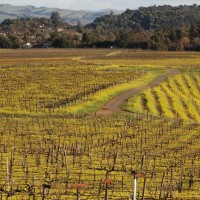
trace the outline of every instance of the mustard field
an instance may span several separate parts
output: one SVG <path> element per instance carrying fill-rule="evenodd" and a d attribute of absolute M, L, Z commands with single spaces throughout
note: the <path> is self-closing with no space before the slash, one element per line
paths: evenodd
<path fill-rule="evenodd" d="M 178 118 L 189 122 L 191 121 L 200 122 L 200 71 L 198 72 L 194 71 L 189 73 L 183 73 L 170 78 L 165 82 L 164 82 L 157 87 L 148 90 L 128 100 L 125 107 L 131 111 L 137 111 L 142 113 L 146 111 L 153 115 L 159 115 L 168 118 Z"/>
<path fill-rule="evenodd" d="M 71 49 L 67 50 L 47 49 L 30 49 L 26 50 L 0 50 L 0 170 L 0 200 L 103 200 L 128 200 L 133 199 L 133 191 L 134 173 L 137 178 L 137 184 L 136 193 L 137 199 L 181 199 L 185 200 L 194 199 L 200 199 L 200 70 L 200 54 L 193 52 L 148 52 L 127 50 L 91 49 Z M 106 109 L 104 115 L 99 116 L 98 112 L 107 102 L 114 101 L 116 96 L 135 89 L 135 94 L 124 102 L 122 107 L 110 114 Z"/>

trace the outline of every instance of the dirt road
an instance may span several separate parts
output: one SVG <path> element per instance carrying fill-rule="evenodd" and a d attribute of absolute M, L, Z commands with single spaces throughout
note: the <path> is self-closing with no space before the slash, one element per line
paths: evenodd
<path fill-rule="evenodd" d="M 91 114 L 93 116 L 105 116 L 112 115 L 113 113 L 122 111 L 121 108 L 121 107 L 125 102 L 128 99 L 133 96 L 133 95 L 150 88 L 157 86 L 161 83 L 165 81 L 169 76 L 179 74 L 177 73 L 181 73 L 176 69 L 169 68 L 171 69 L 166 69 L 166 73 L 165 73 L 160 76 L 156 78 L 151 82 L 147 85 L 142 86 L 126 91 L 115 97 L 111 100 L 108 102 L 97 111 L 96 112 Z"/>

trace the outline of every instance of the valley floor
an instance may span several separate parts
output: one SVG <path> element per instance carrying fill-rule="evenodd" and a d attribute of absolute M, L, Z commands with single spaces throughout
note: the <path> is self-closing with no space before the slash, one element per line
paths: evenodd
<path fill-rule="evenodd" d="M 136 199 L 200 199 L 200 119 L 200 67 L 200 54 L 192 52 L 149 52 L 125 50 L 91 49 L 71 49 L 67 50 L 51 49 L 45 50 L 30 49 L 26 50 L 0 50 L 0 199 L 25 199 L 65 199 L 69 200 L 80 199 L 108 199 L 119 200 L 132 199 L 133 191 L 134 172 L 137 178 Z"/>

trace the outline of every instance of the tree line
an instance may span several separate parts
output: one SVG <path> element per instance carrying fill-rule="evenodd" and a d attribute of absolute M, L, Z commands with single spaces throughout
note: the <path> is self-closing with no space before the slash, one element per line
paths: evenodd
<path fill-rule="evenodd" d="M 113 11 L 109 15 L 105 15 L 97 18 L 94 22 L 83 27 L 79 21 L 76 26 L 70 25 L 62 20 L 58 12 L 53 12 L 50 19 L 44 18 L 29 18 L 7 19 L 0 24 L 0 48 L 21 48 L 23 43 L 30 42 L 36 47 L 41 47 L 42 44 L 46 43 L 51 44 L 47 47 L 63 48 L 88 47 L 106 48 L 110 47 L 125 48 L 160 50 L 169 50 L 173 51 L 190 50 L 200 51 L 200 6 L 194 4 L 190 6 L 183 5 L 175 7 L 167 5 L 161 6 L 140 7 L 138 10 L 132 10 L 128 9 L 123 13 L 119 15 L 114 15 Z"/>

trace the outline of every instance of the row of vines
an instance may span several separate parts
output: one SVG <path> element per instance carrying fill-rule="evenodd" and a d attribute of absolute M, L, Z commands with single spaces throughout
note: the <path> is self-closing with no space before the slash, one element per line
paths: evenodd
<path fill-rule="evenodd" d="M 158 52 L 147 52 L 124 50 L 105 50 L 81 49 L 59 50 L 55 49 L 41 50 L 30 49 L 32 50 L 1 50 L 0 59 L 0 200 L 109 200 L 129 200 L 133 198 L 133 187 L 134 177 L 138 178 L 136 193 L 137 199 L 147 200 L 152 199 L 200 199 L 200 125 L 200 106 L 199 102 L 200 85 L 198 68 L 199 64 L 199 53 L 189 52 L 172 53 Z M 164 68 L 179 67 L 180 74 L 170 78 L 162 84 L 130 99 L 124 107 L 130 112 L 116 114 L 107 117 L 89 116 L 87 110 L 79 115 L 70 115 L 70 108 L 75 108 L 88 102 L 95 96 L 106 101 L 118 93 L 125 90 L 146 85 L 164 72 Z M 93 104 L 88 104 L 94 112 L 100 105 L 95 106 L 96 98 Z M 189 63 L 191 71 L 185 70 Z M 109 98 L 104 97 L 109 94 Z"/>
<path fill-rule="evenodd" d="M 120 66 L 110 66 L 82 65 L 75 61 L 71 61 L 61 65 L 56 65 L 51 64 L 47 65 L 21 65 L 23 66 L 14 65 L 10 67 L 7 66 L 0 68 L 0 109 L 2 113 L 8 114 L 15 113 L 19 115 L 37 115 L 47 113 L 55 114 L 60 113 L 60 110 L 65 110 L 66 114 L 68 111 L 68 107 L 90 99 L 91 96 L 109 88 L 113 88 L 118 85 L 133 81 L 143 76 L 147 73 L 146 70 L 138 70 L 132 67 Z"/>
<path fill-rule="evenodd" d="M 133 116 L 118 116 L 110 118 L 93 118 L 88 117 L 80 118 L 21 118 L 1 117 L 0 124 L 1 130 L 0 141 L 0 199 L 21 199 L 76 199 L 78 194 L 80 199 L 101 199 L 105 198 L 105 190 L 110 199 L 128 199 L 132 198 L 133 176 L 133 171 L 136 171 L 138 175 L 138 181 L 137 196 L 141 198 L 154 199 L 178 198 L 180 196 L 186 199 L 194 197 L 200 197 L 199 191 L 200 185 L 200 162 L 199 147 L 200 143 L 199 136 L 200 127 L 194 123 L 188 124 L 180 120 L 171 121 L 146 119 L 146 117 L 137 115 Z"/>
<path fill-rule="evenodd" d="M 191 72 L 189 73 L 183 73 L 170 78 L 165 82 L 159 85 L 158 87 L 150 89 L 132 98 L 126 103 L 125 108 L 128 110 L 133 111 L 144 112 L 148 112 L 154 115 L 158 116 L 158 115 L 169 118 L 178 118 L 182 119 L 186 121 L 193 121 L 200 122 L 200 72 L 195 73 Z"/>

